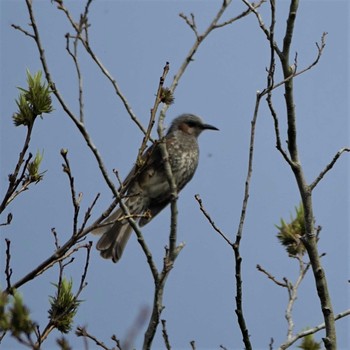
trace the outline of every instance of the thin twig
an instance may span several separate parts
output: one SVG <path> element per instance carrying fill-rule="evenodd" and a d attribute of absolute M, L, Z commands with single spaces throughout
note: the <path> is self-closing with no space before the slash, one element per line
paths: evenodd
<path fill-rule="evenodd" d="M 217 233 L 232 247 L 233 247 L 233 244 L 225 234 L 218 228 L 205 209 L 203 205 L 202 199 L 200 197 L 198 193 L 197 195 L 196 193 L 195 198 L 198 203 L 200 207 L 200 209 L 204 216 L 206 217 L 210 224 Z"/>
<path fill-rule="evenodd" d="M 256 4 L 252 3 L 250 7 L 245 11 L 234 17 L 221 23 L 216 24 L 214 28 L 215 29 L 216 29 L 229 25 L 238 20 L 248 15 L 253 12 L 253 8 L 255 11 L 267 0 L 261 0 Z"/>
<path fill-rule="evenodd" d="M 284 350 L 288 348 L 300 339 L 308 335 L 314 334 L 323 329 L 325 329 L 325 323 L 323 323 L 319 325 L 309 329 L 300 332 L 282 344 L 278 349 L 279 350 Z M 334 316 L 334 319 L 337 320 L 346 317 L 350 315 L 350 309 L 348 309 Z"/>
<path fill-rule="evenodd" d="M 199 39 L 200 41 L 199 33 L 198 35 L 197 27 L 195 21 L 195 17 L 193 13 L 189 14 L 191 15 L 191 19 L 188 18 L 185 14 L 181 13 L 180 12 L 179 17 L 183 18 L 189 27 L 191 28 L 195 35 L 198 41 Z"/>
<path fill-rule="evenodd" d="M 14 171 L 9 176 L 9 185 L 2 202 L 0 205 L 0 215 L 3 211 L 9 204 L 17 195 L 15 191 L 23 180 L 25 176 L 25 171 L 26 173 L 28 163 L 32 157 L 32 154 L 30 154 L 25 162 L 24 167 L 23 165 L 24 159 L 28 150 L 32 132 L 33 128 L 33 124 L 30 124 L 27 129 L 27 132 L 25 140 L 17 162 Z M 23 166 L 21 174 L 20 173 L 22 165 Z"/>
<path fill-rule="evenodd" d="M 73 206 L 74 211 L 73 220 L 73 235 L 76 235 L 78 231 L 77 230 L 79 213 L 80 209 L 80 204 L 81 196 L 77 197 L 76 194 L 74 182 L 74 177 L 72 176 L 69 159 L 68 158 L 68 151 L 66 150 L 61 150 L 61 155 L 64 161 L 63 167 L 63 171 L 67 174 L 69 181 L 70 188 L 71 194 L 71 198 Z"/>
<path fill-rule="evenodd" d="M 1 223 L 0 226 L 6 226 L 11 224 L 13 217 L 12 213 L 8 213 L 6 220 L 6 222 Z"/>
<path fill-rule="evenodd" d="M 170 233 L 169 238 L 168 263 L 173 264 L 180 250 L 178 250 L 176 245 L 177 239 L 177 217 L 178 213 L 177 206 L 178 193 L 177 186 L 172 170 L 169 160 L 169 156 L 165 141 L 163 130 L 163 121 L 166 116 L 161 113 L 159 118 L 157 130 L 160 142 L 159 143 L 159 147 L 164 165 L 165 172 L 170 189 L 171 200 L 170 201 L 171 214 Z"/>
<path fill-rule="evenodd" d="M 161 102 L 161 95 L 164 83 L 165 80 L 170 68 L 169 63 L 167 61 L 163 69 L 163 73 L 161 77 L 160 78 L 158 87 L 154 104 L 153 108 L 151 110 L 150 119 L 148 125 L 148 127 L 139 150 L 137 158 L 137 164 L 140 164 L 142 162 L 142 157 L 146 148 L 147 144 L 147 143 L 150 139 L 151 132 L 155 122 L 156 114 L 158 107 Z"/>
<path fill-rule="evenodd" d="M 235 310 L 237 317 L 240 330 L 242 334 L 245 347 L 248 350 L 252 349 L 249 332 L 247 328 L 244 316 L 242 298 L 242 279 L 241 270 L 242 258 L 240 254 L 240 243 L 242 238 L 249 196 L 250 190 L 250 186 L 253 170 L 254 147 L 255 143 L 255 130 L 261 98 L 261 94 L 257 92 L 253 117 L 251 123 L 251 128 L 249 149 L 248 162 L 248 168 L 245 183 L 244 197 L 243 200 L 239 224 L 234 245 L 233 246 L 235 257 L 235 266 L 236 288 L 236 310 Z"/>
<path fill-rule="evenodd" d="M 95 197 L 91 204 L 88 208 L 85 214 L 83 222 L 79 230 L 79 236 L 81 232 L 83 232 L 84 229 L 88 221 L 91 216 L 91 213 L 98 200 L 100 196 L 100 193 L 98 193 Z"/>
<path fill-rule="evenodd" d="M 115 336 L 117 335 L 112 335 L 111 339 L 116 343 L 117 349 L 118 350 L 123 350 L 121 345 L 121 341 Z"/>
<path fill-rule="evenodd" d="M 299 262 L 299 274 L 297 279 L 295 283 L 293 284 L 291 283 L 287 283 L 289 295 L 289 299 L 287 307 L 285 313 L 285 317 L 287 321 L 288 325 L 287 335 L 287 339 L 291 339 L 293 334 L 294 327 L 294 323 L 292 315 L 292 311 L 296 300 L 299 287 L 311 265 L 310 263 L 304 264 L 301 257 L 298 256 L 297 258 Z"/>
<path fill-rule="evenodd" d="M 294 78 L 317 64 L 325 46 L 325 39 L 326 33 L 322 34 L 321 45 L 317 44 L 318 54 L 315 60 L 310 66 L 303 70 L 296 73 L 297 66 L 296 55 L 294 59 L 294 65 L 290 65 L 290 53 L 295 23 L 299 2 L 298 0 L 291 0 L 286 25 L 283 41 L 283 50 L 279 49 L 270 32 L 265 26 L 259 14 L 255 11 L 256 16 L 260 26 L 280 60 L 284 79 L 283 84 L 285 91 L 285 101 L 287 113 L 287 124 L 288 146 L 289 156 L 280 148 L 281 153 L 290 166 L 293 173 L 296 179 L 304 208 L 305 232 L 303 238 L 303 242 L 308 254 L 316 282 L 316 286 L 326 326 L 326 337 L 323 338 L 324 344 L 327 350 L 336 350 L 336 333 L 333 310 L 331 300 L 328 289 L 327 282 L 323 268 L 321 264 L 317 246 L 317 237 L 315 233 L 313 208 L 312 203 L 312 192 L 311 187 L 307 184 L 300 161 L 297 140 L 296 113 L 294 98 L 294 91 L 293 84 Z M 275 121 L 275 130 L 277 141 L 279 138 L 279 133 L 277 116 L 272 108 L 271 95 L 268 102 Z M 272 14 L 275 10 L 275 0 L 270 0 Z M 265 93 L 272 92 L 270 84 L 264 92 Z M 269 75 L 273 75 L 275 69 L 270 67 Z M 271 63 L 275 58 L 271 57 Z M 320 180 L 316 180 L 315 185 Z"/>
<path fill-rule="evenodd" d="M 11 266 L 10 268 L 11 254 L 10 248 L 11 242 L 9 239 L 5 239 L 6 245 L 6 262 L 5 273 L 6 277 L 7 289 L 8 291 L 12 291 L 11 281 L 12 271 L 13 273 Z"/>
<path fill-rule="evenodd" d="M 119 205 L 133 230 L 135 233 L 137 237 L 138 242 L 140 245 L 145 255 L 152 274 L 154 281 L 157 281 L 159 273 L 153 258 L 152 254 L 145 241 L 141 231 L 139 227 L 136 223 L 134 219 L 134 217 L 130 212 L 128 208 L 124 203 L 121 197 L 119 197 Z M 123 184 L 121 180 L 117 171 L 115 171 L 115 173 L 120 185 L 120 188 L 123 189 Z"/>
<path fill-rule="evenodd" d="M 33 39 L 34 39 L 37 46 L 39 52 L 39 56 L 45 73 L 46 79 L 54 94 L 65 112 L 73 122 L 76 126 L 82 135 L 93 154 L 97 162 L 101 172 L 107 184 L 111 190 L 116 197 L 117 191 L 113 183 L 109 177 L 101 157 L 98 150 L 92 141 L 90 136 L 85 127 L 74 114 L 68 106 L 62 96 L 54 82 L 51 76 L 50 70 L 49 70 L 44 50 L 42 45 L 40 36 L 38 28 L 36 22 L 32 6 L 32 0 L 26 0 L 28 11 L 30 18 L 30 22 L 33 29 L 34 35 Z"/>
<path fill-rule="evenodd" d="M 171 347 L 168 334 L 166 327 L 166 320 L 162 319 L 161 321 L 162 325 L 162 333 L 166 349 L 169 350 L 171 350 Z"/>
<path fill-rule="evenodd" d="M 159 140 L 158 146 L 160 150 L 164 166 L 165 172 L 169 185 L 171 196 L 171 200 L 170 204 L 171 208 L 171 219 L 169 239 L 169 248 L 165 248 L 165 255 L 163 261 L 163 268 L 161 272 L 156 275 L 153 274 L 155 286 L 152 312 L 147 329 L 144 336 L 143 350 L 147 350 L 150 349 L 160 320 L 160 316 L 163 309 L 163 296 L 166 280 L 183 245 L 177 246 L 176 239 L 177 241 L 177 188 L 176 184 L 169 161 L 169 157 L 163 133 L 163 121 L 166 116 L 160 113 L 157 129 Z M 169 70 L 169 64 L 167 63 L 163 70 L 163 74 L 160 80 L 157 96 L 151 114 L 156 113 L 161 101 L 159 94 L 164 82 L 163 78 L 165 78 Z"/>
<path fill-rule="evenodd" d="M 86 279 L 89 265 L 90 259 L 91 250 L 92 246 L 92 241 L 89 241 L 88 244 L 85 245 L 86 251 L 86 255 L 85 264 L 81 278 L 80 284 L 78 290 L 75 295 L 75 299 L 78 300 L 78 298 L 83 289 L 87 286 L 87 284 Z"/>
<path fill-rule="evenodd" d="M 18 30 L 23 33 L 27 36 L 32 37 L 30 38 L 35 39 L 35 36 L 22 28 L 21 26 L 13 24 L 10 25 L 15 29 Z"/>
<path fill-rule="evenodd" d="M 86 34 L 84 38 L 79 31 L 79 27 L 72 17 L 70 13 L 63 3 L 60 3 L 58 8 L 64 12 L 67 18 L 76 32 L 77 36 L 83 45 L 86 51 L 97 65 L 100 69 L 103 75 L 109 80 L 113 87 L 118 97 L 122 102 L 127 112 L 133 121 L 145 135 L 146 131 L 142 125 L 133 111 L 128 101 L 122 92 L 116 80 L 110 73 L 95 53 L 91 47 L 88 38 L 88 26 L 85 25 L 84 30 Z"/>
<path fill-rule="evenodd" d="M 293 66 L 291 67 L 290 74 L 284 78 L 284 79 L 272 86 L 269 90 L 270 91 L 274 90 L 283 85 L 290 80 L 301 75 L 310 70 L 318 63 L 322 55 L 323 51 L 325 47 L 325 38 L 327 34 L 325 31 L 322 35 L 321 40 L 321 45 L 316 42 L 316 46 L 318 50 L 317 55 L 313 62 L 304 68 L 298 71 L 297 68 L 297 64 L 296 60 L 297 58 L 297 54 L 296 54 Z"/>
<path fill-rule="evenodd" d="M 268 106 L 271 114 L 274 121 L 274 125 L 276 141 L 276 147 L 277 149 L 281 154 L 287 163 L 292 167 L 294 167 L 294 164 L 289 157 L 287 153 L 283 148 L 281 142 L 280 136 L 279 121 L 278 117 L 273 105 L 272 99 L 272 95 L 271 90 L 268 94 L 267 99 Z"/>
<path fill-rule="evenodd" d="M 82 244 L 75 246 L 73 249 L 69 250 L 64 245 L 57 250 L 59 253 L 63 250 L 65 251 L 64 253 L 55 259 L 54 259 L 40 268 L 31 279 L 32 279 L 42 274 L 49 269 L 58 263 L 62 262 L 71 256 L 78 251 L 83 248 L 86 248 L 86 244 Z M 23 284 L 25 283 L 21 283 L 21 285 Z"/>
<path fill-rule="evenodd" d="M 246 0 L 242 0 L 243 2 L 250 10 L 256 17 L 258 21 L 259 25 L 261 29 L 265 34 L 268 40 L 270 41 L 271 39 L 271 34 L 270 32 L 265 25 L 263 20 L 260 14 L 254 6 L 253 4 Z M 276 52 L 280 57 L 281 53 L 276 43 L 272 40 L 272 43 Z"/>
<path fill-rule="evenodd" d="M 264 274 L 277 285 L 286 288 L 288 288 L 288 284 L 284 281 L 285 282 L 278 281 L 273 275 L 268 272 L 258 264 L 256 267 L 258 271 L 262 272 Z"/>
<path fill-rule="evenodd" d="M 59 91 L 53 81 L 48 67 L 44 50 L 41 43 L 39 31 L 36 22 L 32 6 L 32 1 L 26 0 L 26 2 L 30 19 L 30 24 L 33 30 L 33 35 L 29 37 L 34 39 L 36 43 L 43 68 L 48 83 L 63 109 L 78 128 L 96 159 L 102 174 L 106 182 L 117 199 L 113 202 L 109 207 L 93 224 L 86 228 L 84 225 L 77 235 L 73 236 L 49 257 L 11 286 L 13 288 L 17 288 L 38 276 L 57 263 L 66 258 L 74 252 L 69 250 L 90 232 L 98 226 L 100 222 L 108 216 L 113 210 L 120 200 L 121 192 L 117 191 L 113 183 L 110 179 L 104 165 L 101 157 L 96 147 L 93 143 L 85 127 L 73 113 L 66 104 Z M 23 156 L 28 146 L 31 131 L 29 128 L 26 141 L 20 156 L 20 160 L 14 172 L 14 174 L 18 173 L 20 164 L 22 163 Z M 11 290 L 7 288 L 6 292 L 9 293 Z"/>
<path fill-rule="evenodd" d="M 345 148 L 340 149 L 333 158 L 331 162 L 324 168 L 313 182 L 309 185 L 310 190 L 313 190 L 323 178 L 333 167 L 342 154 L 346 152 L 350 152 L 350 148 L 345 147 Z"/>
<path fill-rule="evenodd" d="M 77 47 L 78 43 L 78 39 L 76 36 L 74 39 L 73 48 L 74 46 L 73 52 L 71 51 L 70 46 L 70 39 L 71 37 L 67 32 L 66 37 L 66 49 L 70 56 L 72 57 L 76 71 L 77 75 L 78 83 L 78 91 L 79 109 L 79 113 L 80 117 L 79 119 L 81 123 L 84 123 L 84 111 L 83 92 L 83 83 L 82 76 L 78 59 L 78 52 Z"/>
<path fill-rule="evenodd" d="M 77 327 L 75 334 L 79 337 L 81 337 L 79 336 L 85 337 L 92 340 L 97 346 L 105 350 L 110 350 L 103 342 L 98 340 L 95 336 L 92 335 L 87 332 L 85 327 Z"/>
<path fill-rule="evenodd" d="M 219 22 L 226 10 L 229 6 L 233 0 L 224 0 L 221 6 L 211 22 L 203 33 L 199 34 L 192 26 L 196 26 L 194 21 L 194 17 L 190 21 L 184 14 L 180 14 L 181 18 L 185 19 L 186 22 L 195 33 L 196 36 L 195 41 L 186 56 L 183 62 L 174 77 L 172 83 L 170 87 L 170 92 L 174 93 L 181 78 L 185 72 L 188 67 L 190 63 L 194 61 L 194 56 L 201 44 L 212 31 L 216 29 L 221 27 L 226 24 L 220 23 Z M 233 18 L 231 22 L 226 25 L 231 24 L 235 22 L 239 19 L 246 16 L 252 12 L 251 8 L 249 11 L 244 11 L 239 15 Z M 164 105 L 161 111 L 161 115 L 165 115 L 169 105 Z M 252 8 L 257 8 L 265 1 L 259 1 L 258 5 L 252 5 Z"/>

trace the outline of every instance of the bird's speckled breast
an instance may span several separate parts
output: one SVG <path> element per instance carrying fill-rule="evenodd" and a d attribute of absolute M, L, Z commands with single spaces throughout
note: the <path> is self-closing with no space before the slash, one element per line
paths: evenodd
<path fill-rule="evenodd" d="M 199 155 L 199 150 L 197 140 L 195 137 L 189 137 L 187 134 L 185 138 L 178 134 L 176 138 L 176 142 L 171 142 L 171 150 L 169 153 L 169 148 L 168 146 L 169 159 L 173 174 L 176 181 L 178 187 L 178 191 L 182 189 L 192 178 L 195 172 L 198 165 Z"/>

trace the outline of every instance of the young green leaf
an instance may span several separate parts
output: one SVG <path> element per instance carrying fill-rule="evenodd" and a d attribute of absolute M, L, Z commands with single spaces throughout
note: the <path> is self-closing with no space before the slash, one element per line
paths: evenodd
<path fill-rule="evenodd" d="M 57 329 L 63 333 L 68 333 L 72 328 L 74 317 L 77 311 L 78 307 L 81 302 L 80 300 L 77 300 L 72 292 L 72 288 L 73 284 L 72 280 L 69 281 L 64 277 L 60 285 L 54 284 L 57 289 L 55 297 L 50 297 L 50 301 L 51 307 L 49 311 L 49 317 L 51 322 Z"/>
<path fill-rule="evenodd" d="M 41 81 L 42 79 L 42 71 L 38 71 L 33 77 L 27 69 L 27 79 L 28 89 L 21 88 L 17 88 L 20 90 L 20 94 L 16 102 L 18 110 L 13 116 L 13 120 L 15 125 L 17 126 L 21 125 L 32 126 L 37 116 L 41 116 L 45 113 L 49 113 L 53 111 L 51 96 L 51 92 L 47 84 Z"/>
<path fill-rule="evenodd" d="M 28 171 L 28 177 L 31 183 L 32 182 L 36 182 L 36 183 L 42 180 L 44 172 L 40 173 L 39 171 L 40 165 L 42 161 L 43 157 L 43 151 L 41 154 L 38 150 L 33 161 L 28 163 L 27 169 Z"/>
<path fill-rule="evenodd" d="M 294 256 L 300 255 L 304 255 L 305 251 L 305 248 L 302 242 L 301 238 L 305 231 L 304 218 L 304 210 L 302 204 L 300 204 L 299 207 L 295 207 L 296 215 L 294 219 L 291 215 L 290 223 L 286 223 L 282 218 L 280 225 L 275 225 L 279 231 L 277 237 L 282 245 L 284 246 L 289 255 Z"/>

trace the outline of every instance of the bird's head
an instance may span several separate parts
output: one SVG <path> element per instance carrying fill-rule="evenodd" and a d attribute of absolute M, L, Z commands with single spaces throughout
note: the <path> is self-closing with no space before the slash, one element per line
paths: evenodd
<path fill-rule="evenodd" d="M 179 130 L 186 134 L 191 135 L 198 137 L 203 130 L 219 130 L 219 129 L 209 124 L 205 124 L 198 116 L 191 114 L 183 114 L 178 117 L 174 119 L 168 131 L 168 134 L 173 132 Z"/>

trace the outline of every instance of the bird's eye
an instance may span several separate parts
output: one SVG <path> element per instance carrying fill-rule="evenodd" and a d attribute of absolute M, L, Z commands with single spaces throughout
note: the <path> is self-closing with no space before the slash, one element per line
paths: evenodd
<path fill-rule="evenodd" d="M 191 126 L 191 128 L 196 126 L 196 123 L 193 121 L 188 121 L 187 124 L 190 128 Z"/>

